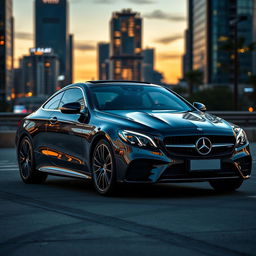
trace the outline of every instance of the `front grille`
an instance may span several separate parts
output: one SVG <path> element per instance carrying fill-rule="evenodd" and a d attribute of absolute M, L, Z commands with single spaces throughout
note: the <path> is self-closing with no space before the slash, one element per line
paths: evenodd
<path fill-rule="evenodd" d="M 198 158 L 206 158 L 221 157 L 231 155 L 234 149 L 235 141 L 235 137 L 233 136 L 210 135 L 194 135 L 192 136 L 174 136 L 166 137 L 164 140 L 164 144 L 166 149 L 171 156 L 181 157 Z M 202 155 L 198 153 L 195 146 L 198 139 L 203 138 L 201 137 L 205 137 L 208 138 L 211 142 L 213 146 L 210 153 L 206 155 Z M 223 145 L 227 144 L 229 146 L 217 146 L 221 144 Z M 187 145 L 191 145 L 189 146 L 187 148 Z"/>
<path fill-rule="evenodd" d="M 173 136 L 167 137 L 164 139 L 164 143 L 167 144 L 195 144 L 198 139 L 202 137 L 206 137 L 211 140 L 212 143 L 230 143 L 234 144 L 235 142 L 235 137 L 233 136 L 212 135 L 211 135 L 195 135 L 191 136 Z"/>

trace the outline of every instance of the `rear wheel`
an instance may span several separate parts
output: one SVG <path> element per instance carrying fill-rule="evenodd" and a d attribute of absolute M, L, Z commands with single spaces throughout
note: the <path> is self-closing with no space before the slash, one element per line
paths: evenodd
<path fill-rule="evenodd" d="M 209 181 L 210 184 L 216 191 L 221 192 L 231 192 L 236 190 L 242 185 L 243 181 L 242 179 L 231 179 L 229 180 L 215 180 Z"/>
<path fill-rule="evenodd" d="M 36 170 L 35 167 L 34 154 L 32 145 L 28 137 L 24 137 L 21 142 L 18 148 L 18 161 L 20 173 L 20 175 L 24 183 L 30 184 L 35 183 L 42 183 L 46 180 L 47 176 L 47 174 L 46 173 L 42 173 Z"/>
<path fill-rule="evenodd" d="M 114 155 L 110 144 L 105 140 L 100 140 L 96 146 L 93 153 L 92 160 L 92 177 L 94 186 L 98 193 L 102 195 L 108 195 L 113 194 L 116 188 L 116 172 L 115 168 Z"/>

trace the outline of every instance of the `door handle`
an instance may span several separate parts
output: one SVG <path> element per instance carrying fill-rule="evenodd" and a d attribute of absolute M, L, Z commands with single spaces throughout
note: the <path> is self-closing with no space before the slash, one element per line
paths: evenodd
<path fill-rule="evenodd" d="M 51 124 L 55 124 L 58 120 L 57 117 L 51 117 L 53 118 L 49 118 L 51 119 L 49 120 Z"/>

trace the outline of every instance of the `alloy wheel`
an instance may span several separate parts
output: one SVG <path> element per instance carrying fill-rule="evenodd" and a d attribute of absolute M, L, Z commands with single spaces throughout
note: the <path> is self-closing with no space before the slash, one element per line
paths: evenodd
<path fill-rule="evenodd" d="M 25 180 L 26 179 L 29 177 L 31 171 L 32 165 L 32 151 L 30 143 L 27 139 L 24 139 L 22 142 L 22 143 L 19 148 L 19 162 L 21 174 Z"/>
<path fill-rule="evenodd" d="M 113 173 L 113 162 L 111 153 L 107 145 L 103 144 L 99 144 L 94 152 L 92 166 L 93 164 L 93 178 L 96 186 L 99 191 L 103 193 L 107 191 L 109 188 L 111 184 Z"/>

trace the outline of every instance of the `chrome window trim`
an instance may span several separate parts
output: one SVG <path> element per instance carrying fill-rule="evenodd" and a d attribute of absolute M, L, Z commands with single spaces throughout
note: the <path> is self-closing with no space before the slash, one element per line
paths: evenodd
<path fill-rule="evenodd" d="M 70 89 L 77 89 L 77 88 L 81 90 L 82 92 L 83 97 L 86 109 L 87 107 L 88 109 L 88 106 L 84 91 L 81 87 L 74 85 L 69 86 L 71 87 L 61 89 L 61 90 L 52 95 L 40 108 L 41 109 L 46 111 L 57 112 L 62 112 L 58 109 L 47 109 L 42 106 L 44 106 L 52 99 L 59 94 L 63 92 L 64 93 L 66 93 L 64 92 Z"/>
<path fill-rule="evenodd" d="M 41 109 L 45 111 L 60 112 L 60 110 L 58 109 L 50 109 L 44 108 L 45 105 L 55 97 L 59 94 L 63 92 L 64 92 L 64 90 L 60 90 L 62 91 L 59 91 L 52 95 L 40 108 Z"/>

